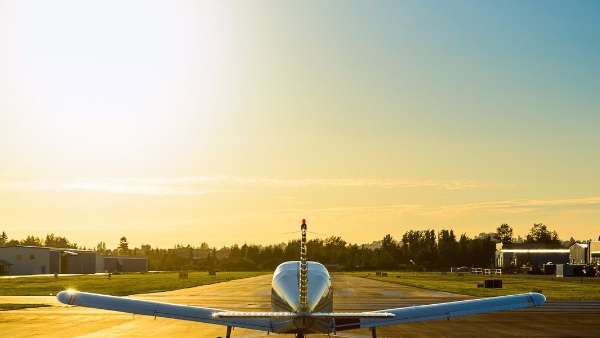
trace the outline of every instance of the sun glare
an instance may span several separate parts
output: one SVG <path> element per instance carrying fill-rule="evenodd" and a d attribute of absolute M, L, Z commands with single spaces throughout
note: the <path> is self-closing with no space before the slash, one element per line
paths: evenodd
<path fill-rule="evenodd" d="M 215 94 L 219 87 L 230 81 L 230 67 L 224 66 L 234 54 L 234 35 L 230 31 L 233 21 L 226 5 L 205 3 L 202 9 L 183 4 L 135 2 L 119 3 L 119 10 L 115 12 L 113 7 L 90 3 L 73 2 L 69 7 L 41 2 L 34 7 L 23 4 L 15 8 L 28 14 L 12 24 L 21 37 L 11 42 L 8 55 L 14 62 L 13 71 L 20 85 L 15 90 L 17 103 L 28 108 L 11 117 L 15 130 L 28 137 L 20 142 L 36 152 L 29 155 L 49 168 L 64 169 L 66 165 L 77 167 L 80 172 L 100 166 L 107 167 L 130 166 L 138 170 L 152 165 L 148 158 L 159 158 L 189 142 L 197 141 L 183 136 L 191 126 L 196 127 L 198 135 L 210 134 L 214 129 L 216 108 L 225 98 Z M 196 142 L 195 146 L 201 151 L 208 142 Z"/>

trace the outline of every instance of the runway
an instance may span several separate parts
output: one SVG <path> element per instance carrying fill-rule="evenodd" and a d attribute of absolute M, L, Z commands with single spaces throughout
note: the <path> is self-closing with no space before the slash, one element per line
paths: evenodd
<path fill-rule="evenodd" d="M 3 337 L 216 337 L 225 336 L 225 328 L 220 326 L 161 318 L 157 318 L 99 310 L 67 306 L 60 303 L 52 296 L 38 297 L 0 297 L 1 303 L 39 303 L 53 305 L 49 307 L 0 312 L 0 332 Z M 434 336 L 457 337 L 480 337 L 486 335 L 497 337 L 598 337 L 600 310 L 600 302 L 547 302 L 543 307 L 453 318 L 449 321 L 439 320 L 405 324 L 378 328 L 378 337 L 429 337 Z M 471 297 L 432 291 L 344 275 L 332 275 L 334 290 L 334 306 L 336 311 L 356 311 L 375 310 L 467 299 Z M 134 298 L 232 310 L 255 311 L 270 311 L 270 287 L 272 274 L 257 277 L 174 291 L 131 296 Z M 251 330 L 234 329 L 232 337 L 266 337 L 265 333 Z M 339 337 L 370 337 L 370 332 L 366 329 L 340 332 Z"/>

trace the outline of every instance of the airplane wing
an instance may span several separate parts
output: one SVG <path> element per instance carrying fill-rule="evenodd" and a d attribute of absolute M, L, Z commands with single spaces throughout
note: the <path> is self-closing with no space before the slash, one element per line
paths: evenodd
<path fill-rule="evenodd" d="M 292 319 L 304 316 L 325 319 L 333 319 L 335 331 L 339 331 L 363 328 L 370 328 L 412 322 L 455 317 L 473 314 L 538 306 L 542 305 L 545 301 L 545 296 L 538 293 L 531 293 L 471 300 L 435 304 L 359 313 L 319 313 L 303 314 L 287 312 L 235 312 L 209 308 L 148 301 L 68 290 L 60 292 L 57 297 L 60 302 L 66 304 L 152 316 L 194 321 L 226 326 L 238 327 L 273 332 L 272 319 Z"/>
<path fill-rule="evenodd" d="M 530 293 L 526 294 L 521 294 L 480 299 L 443 303 L 376 311 L 394 315 L 393 317 L 373 318 L 335 318 L 335 327 L 338 331 L 362 328 L 368 328 L 436 319 L 456 317 L 466 315 L 539 306 L 545 302 L 545 296 L 538 293 Z"/>
<path fill-rule="evenodd" d="M 200 307 L 132 299 L 128 298 L 81 292 L 70 290 L 59 292 L 57 298 L 61 303 L 108 310 L 152 316 L 177 319 L 244 328 L 266 331 L 272 331 L 271 322 L 269 317 L 233 317 L 221 318 L 213 314 L 229 312 L 223 310 Z"/>

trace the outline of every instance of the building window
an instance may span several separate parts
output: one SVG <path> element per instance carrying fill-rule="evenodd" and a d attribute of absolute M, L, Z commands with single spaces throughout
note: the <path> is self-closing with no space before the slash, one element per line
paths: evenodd
<path fill-rule="evenodd" d="M 34 255 L 30 255 L 30 260 L 34 260 L 35 258 L 35 256 Z"/>
<path fill-rule="evenodd" d="M 21 260 L 21 255 L 17 254 L 16 257 L 17 260 Z"/>

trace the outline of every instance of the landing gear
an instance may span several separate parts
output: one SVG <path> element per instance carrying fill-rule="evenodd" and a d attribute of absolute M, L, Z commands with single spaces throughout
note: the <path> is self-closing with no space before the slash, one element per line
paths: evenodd
<path fill-rule="evenodd" d="M 227 326 L 227 329 L 226 338 L 231 338 L 231 334 L 232 328 L 231 326 Z"/>
<path fill-rule="evenodd" d="M 304 333 L 297 333 L 296 336 L 296 338 L 305 338 L 305 337 Z"/>
<path fill-rule="evenodd" d="M 373 338 L 377 338 L 376 331 L 376 327 L 371 327 L 373 328 L 370 328 L 372 335 Z"/>

